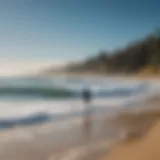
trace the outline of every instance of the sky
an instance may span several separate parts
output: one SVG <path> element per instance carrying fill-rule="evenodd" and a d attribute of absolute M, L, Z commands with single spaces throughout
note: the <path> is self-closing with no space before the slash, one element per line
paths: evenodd
<path fill-rule="evenodd" d="M 50 63 L 54 62 L 59 63 L 64 63 L 69 61 L 83 59 L 95 55 L 100 51 L 109 51 L 118 49 L 123 47 L 130 43 L 142 38 L 155 31 L 160 25 L 160 0 L 0 0 L 0 62 L 21 62 L 30 63 L 37 62 Z"/>

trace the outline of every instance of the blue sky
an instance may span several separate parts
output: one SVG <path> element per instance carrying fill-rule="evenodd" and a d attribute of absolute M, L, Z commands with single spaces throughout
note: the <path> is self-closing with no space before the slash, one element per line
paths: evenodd
<path fill-rule="evenodd" d="M 83 58 L 94 55 L 101 50 L 115 50 L 122 47 L 131 42 L 133 42 L 146 36 L 150 33 L 155 31 L 160 25 L 160 0 L 0 0 L 0 54 L 1 60 L 36 61 L 74 60 Z"/>

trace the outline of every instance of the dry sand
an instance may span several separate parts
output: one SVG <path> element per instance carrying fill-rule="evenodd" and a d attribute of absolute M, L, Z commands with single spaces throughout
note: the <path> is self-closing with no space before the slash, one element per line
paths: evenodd
<path fill-rule="evenodd" d="M 115 127 L 121 127 L 122 131 L 121 140 L 115 144 L 113 146 L 105 157 L 102 158 L 102 160 L 160 160 L 160 105 L 160 98 L 155 98 L 157 99 L 152 100 L 148 106 L 148 107 L 141 110 L 135 110 L 122 112 L 118 118 L 114 121 L 113 122 Z"/>

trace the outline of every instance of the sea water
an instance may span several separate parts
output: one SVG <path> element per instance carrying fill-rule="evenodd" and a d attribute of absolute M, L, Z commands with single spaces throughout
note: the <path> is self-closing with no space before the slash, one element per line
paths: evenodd
<path fill-rule="evenodd" d="M 16 126 L 31 125 L 44 122 L 62 120 L 68 118 L 79 116 L 83 113 L 85 107 L 81 96 L 84 88 L 86 87 L 90 89 L 92 94 L 92 99 L 91 108 L 97 112 L 97 113 L 104 109 L 116 107 L 121 107 L 128 104 L 132 104 L 141 99 L 145 98 L 158 91 L 157 86 L 150 82 L 143 81 L 137 80 L 125 80 L 112 77 L 96 77 L 78 76 L 54 76 L 50 77 L 36 76 L 24 76 L 22 77 L 1 77 L 0 80 L 0 129 L 9 128 Z"/>

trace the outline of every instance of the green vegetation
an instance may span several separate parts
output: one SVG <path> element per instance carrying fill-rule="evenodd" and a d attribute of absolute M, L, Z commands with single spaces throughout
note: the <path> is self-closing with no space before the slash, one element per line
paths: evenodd
<path fill-rule="evenodd" d="M 76 64 L 72 64 L 67 67 L 68 72 L 69 71 L 84 72 L 92 72 L 97 73 L 95 72 L 110 73 L 142 73 L 146 74 L 155 73 L 160 73 L 160 36 L 157 31 L 156 33 L 149 36 L 142 40 L 135 43 L 130 44 L 126 47 L 123 49 L 118 50 L 111 53 L 106 52 L 106 51 L 98 53 L 97 56 L 89 58 L 85 61 L 82 63 Z"/>

